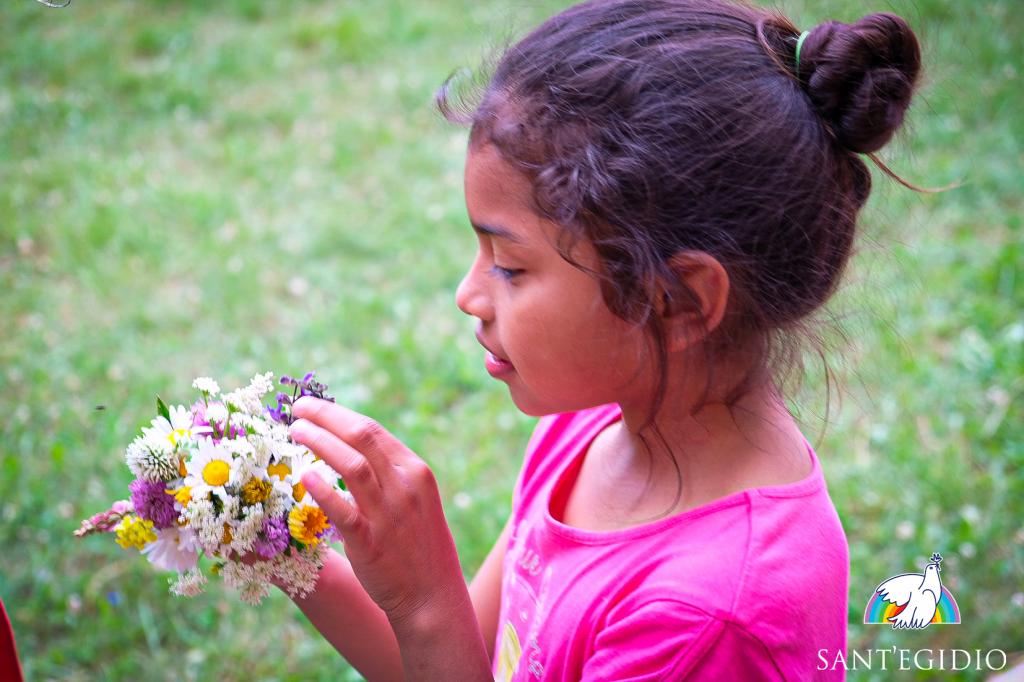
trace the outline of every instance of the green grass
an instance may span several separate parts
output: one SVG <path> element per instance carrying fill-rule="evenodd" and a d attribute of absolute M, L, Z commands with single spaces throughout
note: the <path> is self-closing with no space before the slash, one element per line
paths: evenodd
<path fill-rule="evenodd" d="M 356 3 L 79 1 L 60 11 L 25 0 L 0 4 L 0 381 L 4 419 L 0 423 L 0 594 L 10 612 L 29 679 L 333 679 L 356 676 L 280 593 L 255 610 L 215 584 L 197 600 L 174 599 L 146 562 L 104 538 L 72 539 L 78 520 L 124 494 L 129 480 L 121 449 L 152 415 L 153 395 L 185 401 L 193 376 L 210 375 L 231 386 L 266 368 L 295 374 L 314 367 L 339 400 L 380 420 L 435 467 L 467 575 L 473 574 L 505 520 L 520 457 L 533 424 L 482 369 L 471 320 L 455 309 L 453 292 L 476 247 L 464 214 L 460 178 L 465 132 L 444 124 L 431 108 L 432 92 L 454 68 L 473 66 L 508 34 L 517 34 L 561 6 L 557 3 Z M 961 647 L 1024 652 L 1024 392 L 1022 90 L 1024 8 L 1015 0 L 982 3 L 809 1 L 785 4 L 798 26 L 888 9 L 905 15 L 923 39 L 928 79 L 902 136 L 883 156 L 905 178 L 932 187 L 963 179 L 962 188 L 936 195 L 916 195 L 879 176 L 847 283 L 831 306 L 850 338 L 829 356 L 844 386 L 818 450 L 851 544 L 850 647 Z M 933 550 L 945 556 L 943 580 L 960 602 L 964 624 L 909 634 L 856 624 L 874 585 L 892 574 L 918 569 Z M 812 439 L 822 429 L 823 380 L 812 370 L 796 403 Z"/>

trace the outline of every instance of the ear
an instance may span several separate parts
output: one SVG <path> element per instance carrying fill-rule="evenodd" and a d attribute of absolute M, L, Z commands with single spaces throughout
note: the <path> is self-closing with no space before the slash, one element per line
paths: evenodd
<path fill-rule="evenodd" d="M 689 250 L 677 252 L 667 263 L 676 275 L 675 282 L 662 282 L 663 288 L 658 303 L 658 311 L 665 325 L 669 352 L 682 350 L 692 345 L 717 328 L 723 319 L 729 296 L 730 286 L 729 276 L 719 261 L 706 252 Z"/>

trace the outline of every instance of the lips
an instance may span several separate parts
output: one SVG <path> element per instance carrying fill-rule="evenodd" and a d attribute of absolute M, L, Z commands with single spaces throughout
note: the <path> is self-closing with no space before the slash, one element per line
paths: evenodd
<path fill-rule="evenodd" d="M 488 372 L 494 377 L 498 377 L 512 372 L 514 369 L 513 365 L 507 360 L 498 355 L 493 352 L 483 338 L 482 332 L 478 329 L 476 333 L 476 337 L 478 341 L 486 350 L 485 359 L 485 365 Z"/>
<path fill-rule="evenodd" d="M 498 358 L 488 351 L 485 356 L 485 366 L 489 374 L 496 378 L 510 373 L 514 371 L 514 367 L 509 362 Z"/>

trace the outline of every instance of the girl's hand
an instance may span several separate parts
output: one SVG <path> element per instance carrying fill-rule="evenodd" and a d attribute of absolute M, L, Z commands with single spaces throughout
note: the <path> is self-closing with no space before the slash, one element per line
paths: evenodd
<path fill-rule="evenodd" d="M 386 614 L 398 633 L 401 627 L 418 628 L 425 623 L 438 624 L 438 614 L 458 612 L 467 592 L 452 536 L 446 523 L 436 481 L 427 464 L 375 421 L 335 403 L 304 396 L 293 405 L 293 415 L 299 419 L 291 425 L 291 438 L 305 445 L 340 474 L 356 503 L 350 504 L 316 474 L 306 475 L 301 481 L 343 536 L 346 556 L 364 589 Z"/>

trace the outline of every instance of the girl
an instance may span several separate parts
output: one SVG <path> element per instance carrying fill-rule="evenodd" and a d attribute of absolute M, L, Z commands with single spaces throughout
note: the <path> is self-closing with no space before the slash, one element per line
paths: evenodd
<path fill-rule="evenodd" d="M 856 215 L 869 195 L 870 175 L 861 157 L 883 147 L 901 123 L 916 82 L 921 58 L 914 34 L 900 17 L 876 13 L 850 25 L 829 21 L 803 33 L 778 14 L 718 0 L 592 0 L 558 13 L 505 53 L 477 106 L 460 115 L 442 87 L 438 102 L 448 119 L 470 123 L 464 197 L 480 248 L 455 296 L 461 310 L 475 318 L 488 372 L 508 385 L 512 401 L 526 414 L 541 417 L 528 444 L 508 523 L 467 590 L 430 468 L 376 422 L 331 403 L 304 398 L 295 405 L 293 435 L 341 472 L 356 502 L 351 506 L 315 476 L 302 480 L 345 537 L 346 558 L 332 554 L 314 595 L 298 604 L 331 643 L 369 679 L 452 680 L 742 680 L 805 679 L 842 672 L 818 672 L 819 651 L 846 651 L 848 547 L 816 455 L 785 406 L 779 373 L 797 357 L 793 341 L 836 288 L 853 243 Z"/>

